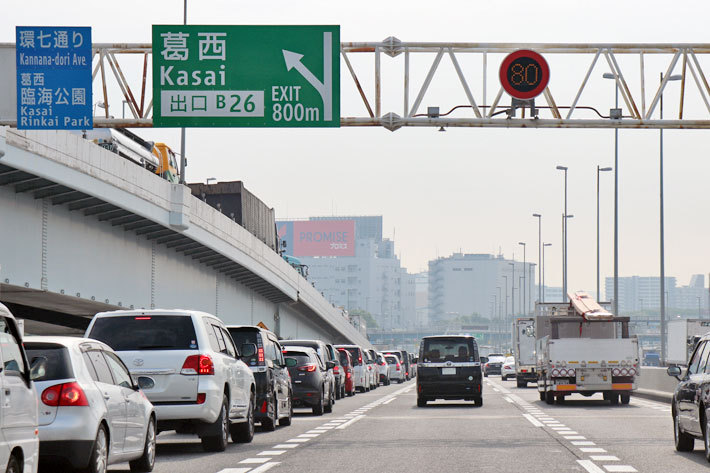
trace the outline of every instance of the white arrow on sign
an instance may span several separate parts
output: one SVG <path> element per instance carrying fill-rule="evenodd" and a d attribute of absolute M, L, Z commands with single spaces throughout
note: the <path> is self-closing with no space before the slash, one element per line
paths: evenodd
<path fill-rule="evenodd" d="M 282 50 L 287 70 L 288 71 L 294 68 L 314 87 L 321 97 L 324 108 L 324 120 L 328 121 L 332 120 L 332 32 L 323 32 L 324 69 L 323 74 L 324 79 L 323 82 L 319 81 L 315 75 L 301 62 L 303 55 L 298 53 L 285 50 Z"/>

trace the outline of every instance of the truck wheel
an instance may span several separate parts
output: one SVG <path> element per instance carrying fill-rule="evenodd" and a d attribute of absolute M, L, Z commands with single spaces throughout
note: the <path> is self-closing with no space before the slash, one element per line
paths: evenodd
<path fill-rule="evenodd" d="M 621 394 L 620 397 L 621 404 L 625 405 L 629 404 L 630 400 L 630 394 Z"/>
<path fill-rule="evenodd" d="M 610 404 L 613 405 L 618 405 L 619 401 L 619 395 L 616 393 L 610 393 L 609 396 Z"/>
<path fill-rule="evenodd" d="M 422 397 L 417 397 L 417 407 L 426 407 L 427 403 L 427 399 Z"/>
<path fill-rule="evenodd" d="M 549 391 L 545 393 L 545 400 L 546 404 L 550 405 L 554 404 L 555 398 L 554 393 L 550 391 Z"/>
<path fill-rule="evenodd" d="M 545 399 L 545 393 L 543 392 L 539 392 L 539 395 L 540 401 L 544 401 Z"/>

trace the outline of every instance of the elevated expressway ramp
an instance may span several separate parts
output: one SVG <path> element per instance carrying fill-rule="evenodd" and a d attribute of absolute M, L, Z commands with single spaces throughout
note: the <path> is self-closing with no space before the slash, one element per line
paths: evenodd
<path fill-rule="evenodd" d="M 82 330 L 96 311 L 124 308 L 182 308 L 208 311 L 230 324 L 264 324 L 284 338 L 317 338 L 340 343 L 355 343 L 370 347 L 368 340 L 350 324 L 345 313 L 331 305 L 324 296 L 268 246 L 225 215 L 191 195 L 188 187 L 168 181 L 74 134 L 60 131 L 22 131 L 0 126 L 0 301 L 6 304 L 36 332 L 51 333 Z"/>

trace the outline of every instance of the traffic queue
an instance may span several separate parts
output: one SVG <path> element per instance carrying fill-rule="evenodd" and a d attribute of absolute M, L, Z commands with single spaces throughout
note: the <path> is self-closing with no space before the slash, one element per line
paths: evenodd
<path fill-rule="evenodd" d="M 6 464 L 6 471 L 31 473 L 46 468 L 104 473 L 110 464 L 128 462 L 132 472 L 151 472 L 156 462 L 156 435 L 169 431 L 198 437 L 205 452 L 223 452 L 229 443 L 251 443 L 258 423 L 264 432 L 291 425 L 295 407 L 306 407 L 318 416 L 331 412 L 337 400 L 395 382 L 401 383 L 416 375 L 414 357 L 405 351 L 380 352 L 355 345 L 334 345 L 318 340 L 280 340 L 274 333 L 259 326 L 226 325 L 214 315 L 197 311 L 173 310 L 132 310 L 105 312 L 94 315 L 83 338 L 63 336 L 22 336 L 18 323 L 6 306 L 0 304 L 0 348 L 3 364 L 0 375 L 5 401 L 12 400 L 13 426 L 3 419 L 0 432 L 12 427 L 12 435 L 0 436 L 0 468 Z"/>

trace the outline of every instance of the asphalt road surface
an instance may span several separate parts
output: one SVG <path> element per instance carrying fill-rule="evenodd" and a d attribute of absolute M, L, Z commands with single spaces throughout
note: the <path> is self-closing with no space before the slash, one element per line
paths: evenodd
<path fill-rule="evenodd" d="M 633 397 L 629 405 L 610 406 L 597 395 L 589 398 L 572 394 L 563 405 L 548 405 L 540 401 L 533 383 L 526 389 L 515 388 L 515 381 L 501 381 L 500 377 L 484 378 L 484 405 L 478 408 L 471 402 L 438 401 L 423 408 L 416 408 L 415 382 L 396 384 L 337 401 L 333 413 L 317 417 L 305 409 L 297 409 L 293 424 L 270 433 L 258 430 L 251 444 L 231 444 L 224 453 L 204 453 L 197 438 L 166 433 L 159 435 L 155 473 L 261 473 L 267 471 L 282 473 L 309 472 L 531 472 L 651 472 L 666 473 L 707 472 L 710 465 L 704 460 L 701 441 L 696 441 L 696 450 L 690 453 L 676 453 L 673 446 L 672 422 L 669 405 Z M 111 472 L 129 471 L 127 463 L 110 467 Z"/>

